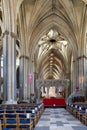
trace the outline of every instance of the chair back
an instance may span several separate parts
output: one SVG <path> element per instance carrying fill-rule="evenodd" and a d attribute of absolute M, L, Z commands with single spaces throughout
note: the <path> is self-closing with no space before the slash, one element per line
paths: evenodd
<path fill-rule="evenodd" d="M 1 123 L 1 119 L 0 122 L 0 130 L 2 130 Z"/>

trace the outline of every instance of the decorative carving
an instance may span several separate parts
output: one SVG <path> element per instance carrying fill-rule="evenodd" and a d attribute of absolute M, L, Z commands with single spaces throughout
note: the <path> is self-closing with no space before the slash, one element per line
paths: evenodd
<path fill-rule="evenodd" d="M 68 79 L 62 80 L 45 80 L 40 79 L 36 80 L 36 85 L 39 89 L 41 86 L 49 87 L 56 86 L 58 87 L 59 86 L 65 86 L 67 88 L 69 85 L 69 80 Z"/>

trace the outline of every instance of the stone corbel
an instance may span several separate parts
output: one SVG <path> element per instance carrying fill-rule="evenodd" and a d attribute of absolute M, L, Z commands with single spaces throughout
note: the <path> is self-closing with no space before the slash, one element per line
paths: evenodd
<path fill-rule="evenodd" d="M 21 55 L 19 58 L 19 59 L 24 58 L 28 60 L 29 60 L 29 57 L 25 55 Z"/>
<path fill-rule="evenodd" d="M 17 35 L 13 32 L 10 33 L 10 34 L 12 38 L 18 39 Z"/>
<path fill-rule="evenodd" d="M 5 35 L 9 35 L 9 31 L 6 30 L 2 35 L 2 39 Z"/>
<path fill-rule="evenodd" d="M 5 35 L 9 35 L 13 38 L 18 39 L 17 35 L 13 32 L 8 32 L 10 31 L 6 30 L 5 31 L 2 35 L 2 39 Z"/>

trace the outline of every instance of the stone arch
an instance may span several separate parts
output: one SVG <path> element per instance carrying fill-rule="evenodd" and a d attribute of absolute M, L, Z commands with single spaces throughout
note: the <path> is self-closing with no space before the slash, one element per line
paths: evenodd
<path fill-rule="evenodd" d="M 17 15 L 19 11 L 20 7 L 24 0 L 18 0 L 16 10 L 16 18 L 17 20 Z"/>
<path fill-rule="evenodd" d="M 86 4 L 87 4 L 87 1 L 85 0 L 81 0 Z"/>
<path fill-rule="evenodd" d="M 49 55 L 51 51 L 55 53 L 53 54 L 56 54 L 58 58 L 64 65 L 65 71 L 67 69 L 66 65 L 67 65 L 66 61 L 63 56 L 60 52 L 53 49 L 51 50 L 49 50 L 48 53 L 49 54 L 44 54 L 41 59 L 42 60 L 37 61 L 40 63 L 38 63 L 38 67 L 37 70 L 41 68 L 41 65 L 42 61 L 46 60 L 45 61 L 47 60 L 46 55 L 48 58 L 48 55 Z"/>
<path fill-rule="evenodd" d="M 65 22 L 64 24 L 64 21 L 62 19 L 58 18 L 55 17 L 55 21 L 53 23 L 52 18 L 52 16 L 49 16 L 49 17 L 39 24 L 39 25 L 34 31 L 32 34 L 31 38 L 29 44 L 30 42 L 29 48 L 30 56 L 32 54 L 33 48 L 35 50 L 37 43 L 42 36 L 47 32 L 48 32 L 48 30 L 54 27 L 58 29 L 56 30 L 59 30 L 65 37 L 69 42 L 71 45 L 73 52 L 74 58 L 78 57 L 77 56 L 77 52 L 78 48 L 76 43 L 77 43 L 76 39 L 69 27 Z M 63 25 L 59 24 L 62 23 L 63 23 Z M 60 19 L 60 23 L 59 21 Z M 33 38 L 34 36 L 34 40 Z"/>
<path fill-rule="evenodd" d="M 84 40 L 83 39 L 84 43 L 84 50 L 86 57 L 87 55 L 86 51 L 87 53 L 87 12 L 86 10 L 85 19 L 85 26 L 82 28 L 85 28 L 83 34 L 83 38 Z M 84 26 L 84 23 L 83 24 Z"/>

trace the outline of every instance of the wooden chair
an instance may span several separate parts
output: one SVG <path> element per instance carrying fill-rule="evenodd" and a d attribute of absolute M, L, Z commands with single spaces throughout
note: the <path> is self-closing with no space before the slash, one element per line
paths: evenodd
<path fill-rule="evenodd" d="M 33 126 L 34 128 L 36 124 L 38 119 L 37 117 L 34 109 L 28 109 L 27 108 L 26 113 L 31 113 L 31 118 L 33 121 Z"/>
<path fill-rule="evenodd" d="M 15 113 L 15 110 L 13 109 L 9 109 L 11 110 L 6 110 L 6 113 Z"/>
<path fill-rule="evenodd" d="M 73 114 L 73 110 L 75 107 L 75 105 L 71 104 L 70 103 L 67 107 L 67 110 L 72 114 Z"/>
<path fill-rule="evenodd" d="M 31 114 L 28 114 L 22 113 L 18 115 L 18 130 L 23 128 L 26 129 L 33 130 L 33 121 L 31 119 Z"/>
<path fill-rule="evenodd" d="M 2 126 L 1 121 L 0 119 L 0 130 L 2 130 Z"/>
<path fill-rule="evenodd" d="M 77 117 L 77 113 L 79 110 L 79 106 L 77 105 L 75 105 L 75 108 L 73 110 L 73 114 L 76 118 Z"/>
<path fill-rule="evenodd" d="M 86 115 L 85 114 L 85 107 L 81 106 L 80 106 L 78 111 L 77 112 L 77 117 L 81 122 L 82 120 L 82 116 Z"/>
<path fill-rule="evenodd" d="M 17 109 L 16 112 L 17 113 L 25 113 L 25 110 L 21 109 Z"/>
<path fill-rule="evenodd" d="M 82 121 L 87 127 L 87 108 L 85 111 L 85 115 L 82 116 Z"/>
<path fill-rule="evenodd" d="M 16 128 L 14 129 L 18 130 L 18 121 L 17 114 L 16 113 L 12 113 L 8 114 L 10 113 L 5 113 L 4 126 L 4 128 L 10 128 L 8 129 L 12 128 Z"/>
<path fill-rule="evenodd" d="M 2 129 L 4 127 L 4 123 L 5 117 L 4 113 L 0 113 L 0 124 Z"/>

